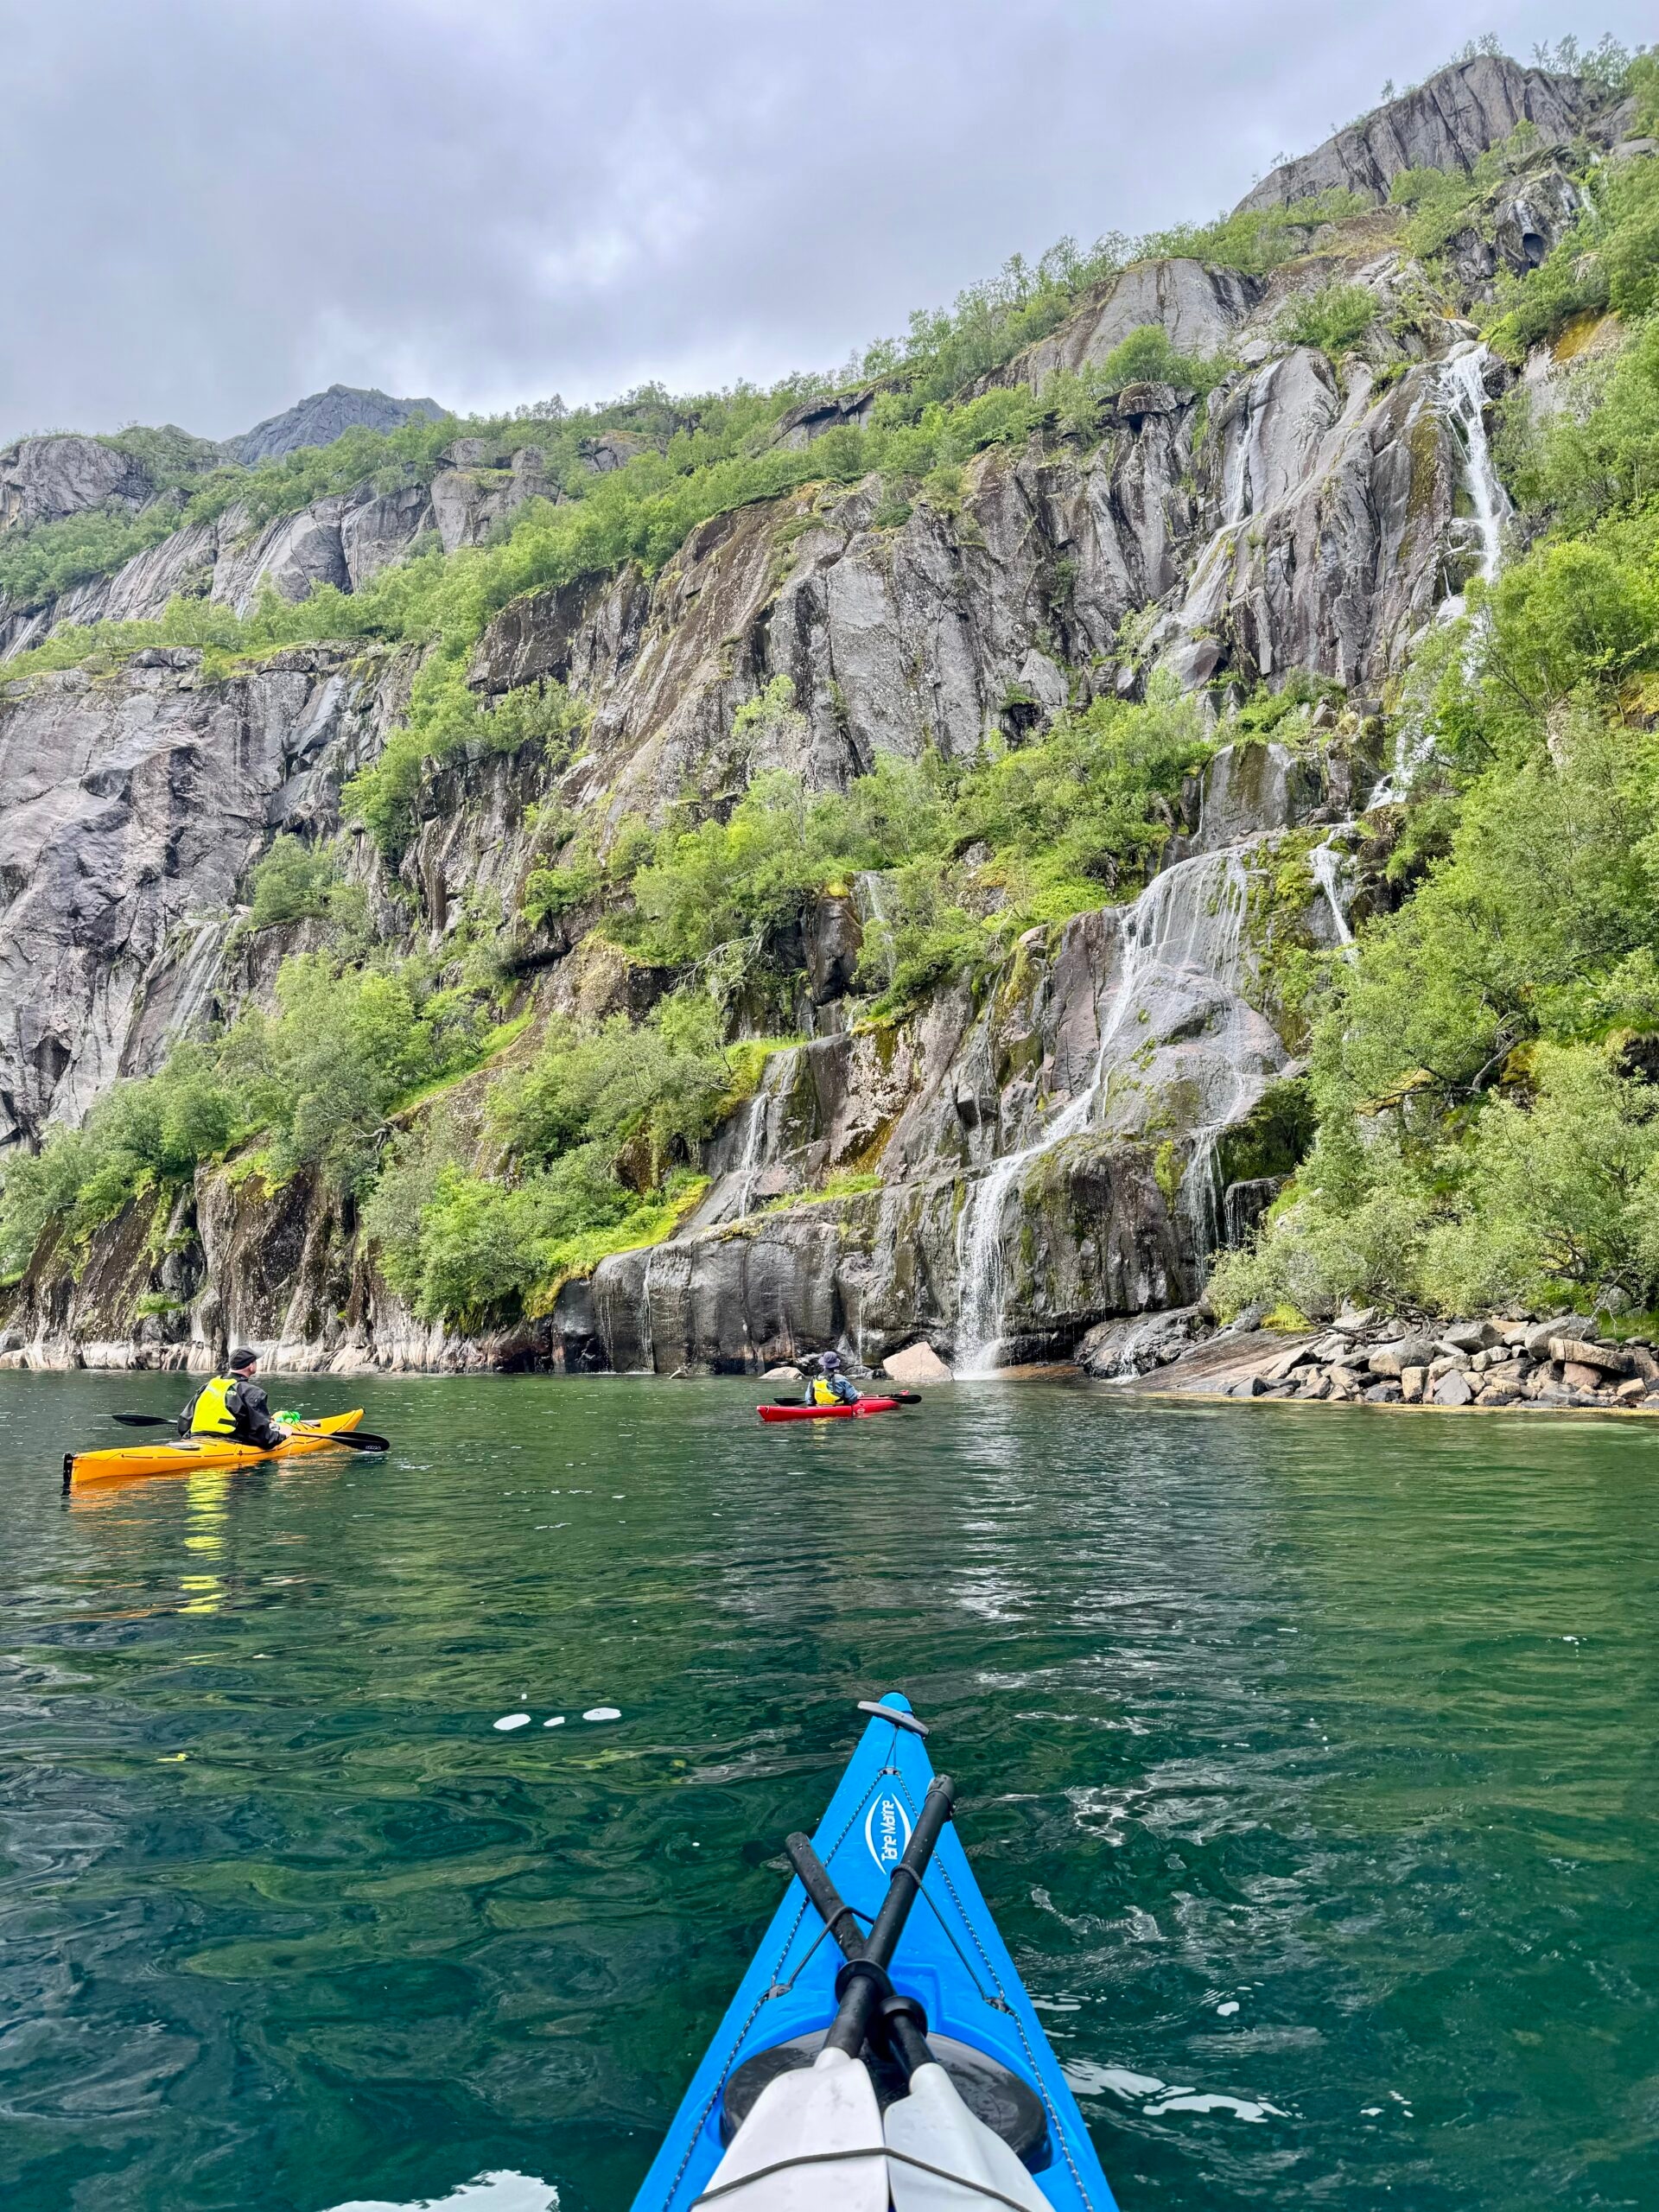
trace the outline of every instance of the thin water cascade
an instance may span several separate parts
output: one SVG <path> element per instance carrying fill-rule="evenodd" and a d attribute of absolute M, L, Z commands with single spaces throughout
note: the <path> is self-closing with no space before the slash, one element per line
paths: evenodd
<path fill-rule="evenodd" d="M 1351 825 L 1341 824 L 1309 856 L 1310 873 L 1327 903 L 1337 933 L 1338 946 L 1345 950 L 1355 943 L 1355 934 L 1347 918 L 1340 879 L 1344 856 L 1336 840 Z"/>
<path fill-rule="evenodd" d="M 742 1150 L 734 1172 L 738 1184 L 737 1204 L 732 1219 L 741 1218 L 748 1214 L 763 1163 L 767 1132 L 767 1117 L 770 1103 L 776 1093 L 779 1069 L 795 1057 L 790 1051 L 771 1053 L 766 1063 L 756 1090 L 748 1106 Z"/>
<path fill-rule="evenodd" d="M 766 1103 L 764 1082 L 749 1103 L 743 1148 L 736 1168 L 739 1185 L 735 1219 L 747 1215 L 765 1141 Z"/>
<path fill-rule="evenodd" d="M 648 1251 L 641 1281 L 640 1304 L 640 1332 L 644 1357 L 641 1372 L 653 1375 L 656 1371 L 652 1320 L 651 1303 L 652 1277 L 660 1246 L 653 1245 Z"/>
<path fill-rule="evenodd" d="M 1471 575 L 1488 586 L 1496 579 L 1502 563 L 1504 531 L 1513 514 L 1513 507 L 1497 470 L 1484 423 L 1486 347 L 1478 341 L 1465 341 L 1439 364 L 1441 405 L 1463 448 L 1465 485 L 1473 512 L 1470 519 L 1478 555 Z M 1420 721 L 1407 721 L 1400 728 L 1393 765 L 1371 797 L 1370 806 L 1395 802 L 1408 792 L 1414 776 L 1433 749 L 1432 740 Z M 1434 623 L 1443 624 L 1460 619 L 1467 613 L 1465 586 L 1446 598 L 1434 613 Z"/>
<path fill-rule="evenodd" d="M 1455 349 L 1442 365 L 1451 419 L 1461 435 L 1465 454 L 1465 482 L 1471 503 L 1479 556 L 1476 573 L 1484 584 L 1495 581 L 1502 558 L 1503 529 L 1512 514 L 1512 505 L 1496 469 L 1484 423 L 1485 395 L 1484 378 L 1489 355 L 1484 346 L 1472 341 Z M 1465 611 L 1465 594 L 1461 591 L 1445 602 L 1438 618 L 1443 621 L 1455 619 Z"/>
<path fill-rule="evenodd" d="M 957 1372 L 969 1376 L 993 1371 L 993 1357 L 1002 1337 L 1010 1285 L 1002 1230 L 1007 1195 L 1046 1154 L 1097 1121 L 1109 1097 L 1113 1075 L 1140 1047 L 1143 1000 L 1154 978 L 1196 972 L 1236 989 L 1248 893 L 1247 874 L 1240 849 L 1232 847 L 1214 854 L 1196 855 L 1160 874 L 1121 917 L 1121 976 L 1109 1011 L 1102 1023 L 1090 1080 L 1054 1117 L 1037 1141 L 997 1160 L 969 1191 L 958 1219 L 956 1243 L 959 1343 Z M 1212 1245 L 1217 1237 L 1213 1162 L 1215 1135 L 1232 1117 L 1230 1111 L 1195 1134 L 1194 1156 L 1183 1183 L 1182 1201 L 1201 1240 Z M 1242 1008 L 1228 1015 L 1229 1032 L 1243 1018 Z"/>
<path fill-rule="evenodd" d="M 861 871 L 857 880 L 857 886 L 868 901 L 869 911 L 868 918 L 884 925 L 890 925 L 891 918 L 887 910 L 886 877 L 881 870 Z"/>
<path fill-rule="evenodd" d="M 1226 1106 L 1192 1131 L 1192 1151 L 1178 1195 L 1179 1210 L 1189 1224 L 1196 1251 L 1202 1255 L 1217 1249 L 1224 1239 L 1224 1192 L 1217 1160 L 1220 1135 L 1243 1111 L 1245 1102 L 1241 1068 L 1249 1015 L 1239 995 L 1243 934 L 1249 899 L 1248 874 L 1240 854 L 1230 849 L 1220 856 L 1229 863 L 1213 899 L 1211 913 L 1217 925 L 1200 957 L 1191 948 L 1185 959 L 1162 964 L 1199 970 L 1222 982 L 1229 993 L 1224 1020 L 1215 1037 L 1219 1056 L 1232 1072 Z"/>

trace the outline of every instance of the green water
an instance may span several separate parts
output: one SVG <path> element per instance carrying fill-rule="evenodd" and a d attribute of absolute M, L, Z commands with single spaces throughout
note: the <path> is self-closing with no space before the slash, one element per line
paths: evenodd
<path fill-rule="evenodd" d="M 1426 1419 L 1316 1408 L 1160 1408 L 1063 1389 L 959 1385 L 917 1417 L 761 1431 L 752 1383 L 507 1381 L 289 1385 L 273 1395 L 327 1411 L 362 1397 L 395 1453 L 126 1486 L 84 1504 L 58 1493 L 64 1445 L 115 1440 L 99 1414 L 172 1402 L 164 1378 L 0 1376 L 0 2196 L 11 2212 L 320 2212 L 344 2202 L 441 2200 L 480 2175 L 517 2176 L 461 2200 L 507 2212 L 620 2212 L 782 1887 L 781 1838 L 815 1821 L 859 1726 L 853 1701 L 893 1685 L 910 1693 L 961 1788 L 963 1840 L 1079 2095 L 1124 2209 L 1287 2205 L 1480 2212 L 1659 2203 L 1659 1836 L 1654 1745 L 1659 1437 L 1638 1424 Z"/>

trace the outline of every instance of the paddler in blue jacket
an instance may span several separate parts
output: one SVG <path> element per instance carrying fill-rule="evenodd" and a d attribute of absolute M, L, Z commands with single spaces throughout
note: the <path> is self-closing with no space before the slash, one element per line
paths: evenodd
<path fill-rule="evenodd" d="M 809 1403 L 822 1407 L 840 1404 L 855 1404 L 861 1402 L 861 1395 L 842 1370 L 839 1355 L 833 1349 L 818 1356 L 817 1371 L 812 1379 L 809 1398 Z"/>

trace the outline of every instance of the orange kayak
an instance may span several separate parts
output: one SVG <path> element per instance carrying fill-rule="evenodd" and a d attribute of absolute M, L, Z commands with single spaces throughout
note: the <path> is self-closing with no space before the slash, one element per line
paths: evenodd
<path fill-rule="evenodd" d="M 308 1455 L 329 1448 L 332 1434 L 356 1428 L 363 1418 L 362 1408 L 306 1423 L 305 1431 L 268 1450 L 206 1435 L 68 1454 L 64 1459 L 65 1486 L 129 1478 L 188 1473 L 207 1468 L 232 1468 Z"/>

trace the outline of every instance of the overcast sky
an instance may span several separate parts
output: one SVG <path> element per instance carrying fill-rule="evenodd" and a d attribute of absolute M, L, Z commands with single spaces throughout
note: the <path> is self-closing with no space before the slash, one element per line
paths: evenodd
<path fill-rule="evenodd" d="M 486 409 L 547 396 L 600 399 L 652 377 L 682 391 L 841 364 L 853 349 L 997 267 L 1010 251 L 1209 215 L 1236 200 L 1280 151 L 1304 151 L 1376 100 L 1384 79 L 1415 79 L 1488 29 L 1524 59 L 1540 37 L 1651 36 L 1651 1 L 1604 0 L 1590 22 L 1549 5 L 1408 0 L 1361 10 L 1324 0 L 890 0 L 866 9 L 787 0 L 0 0 L 8 96 L 0 173 L 7 215 L 0 433 L 170 420 L 222 437 L 334 379 Z"/>

